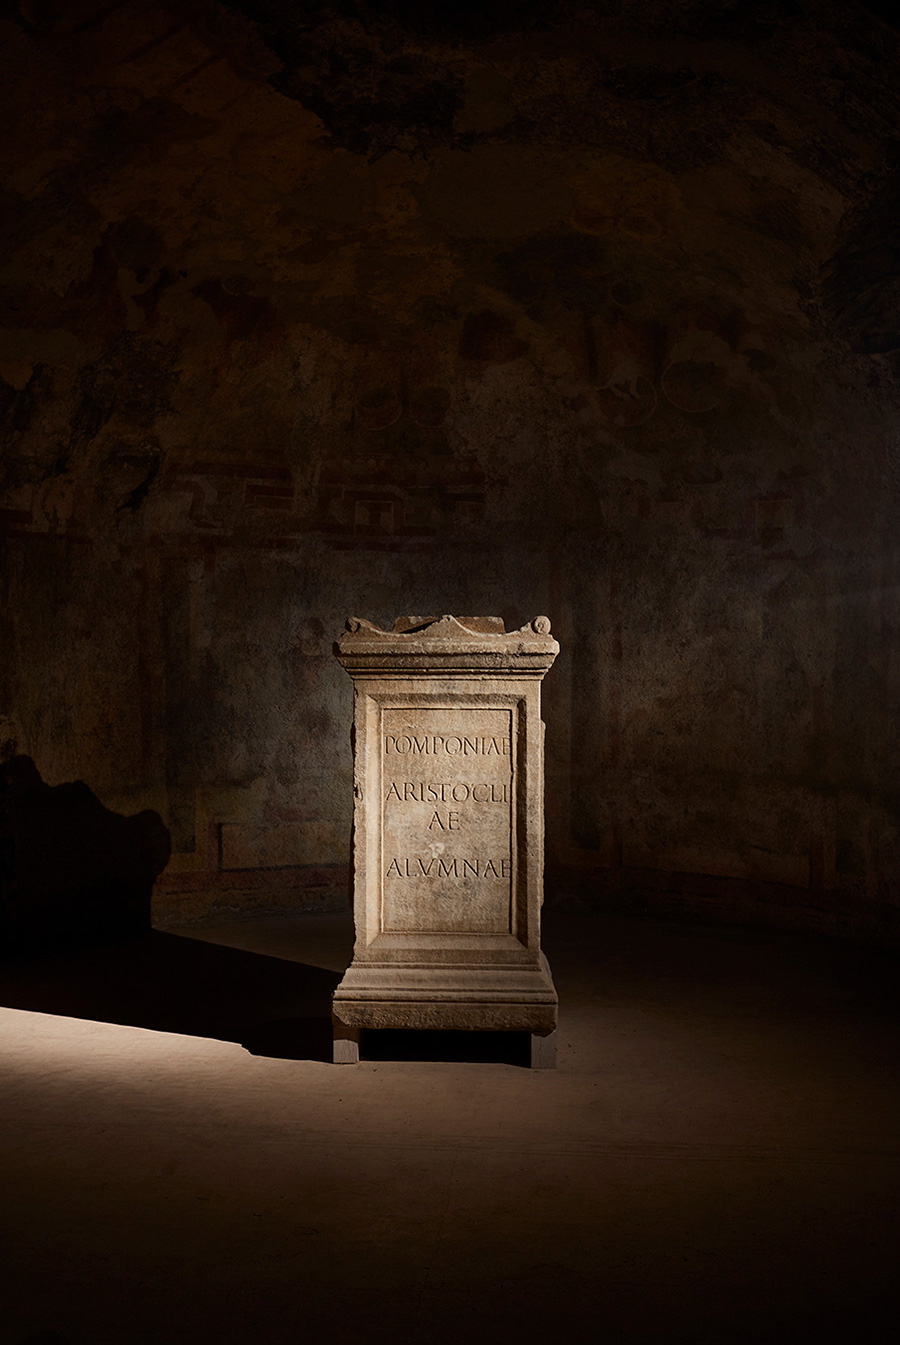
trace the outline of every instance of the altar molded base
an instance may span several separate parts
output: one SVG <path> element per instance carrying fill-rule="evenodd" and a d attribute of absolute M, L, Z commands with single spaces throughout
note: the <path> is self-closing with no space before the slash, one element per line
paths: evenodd
<path fill-rule="evenodd" d="M 366 964 L 350 966 L 333 999 L 334 1055 L 335 1063 L 355 1063 L 358 1059 L 359 1032 L 363 1029 L 432 1029 L 486 1031 L 522 1031 L 532 1034 L 532 1066 L 546 1068 L 555 1066 L 555 1031 L 557 1023 L 557 998 L 545 957 L 541 953 L 538 967 L 433 967 Z"/>

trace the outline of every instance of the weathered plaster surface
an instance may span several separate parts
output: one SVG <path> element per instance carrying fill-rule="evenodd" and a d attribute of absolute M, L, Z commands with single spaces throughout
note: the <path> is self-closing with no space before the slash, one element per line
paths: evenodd
<path fill-rule="evenodd" d="M 157 897 L 158 911 L 345 900 L 350 810 L 349 691 L 329 649 L 347 611 L 499 611 L 510 627 L 547 610 L 564 649 L 546 698 L 549 897 L 576 889 L 605 902 L 627 891 L 655 901 L 873 929 L 896 927 L 900 877 L 895 706 L 898 690 L 897 139 L 900 60 L 895 33 L 863 5 L 795 3 L 548 5 L 202 3 L 73 2 L 5 7 L 0 362 L 2 573 L 0 705 L 4 751 L 30 753 L 49 782 L 81 777 L 116 811 L 160 810 L 176 850 Z"/>

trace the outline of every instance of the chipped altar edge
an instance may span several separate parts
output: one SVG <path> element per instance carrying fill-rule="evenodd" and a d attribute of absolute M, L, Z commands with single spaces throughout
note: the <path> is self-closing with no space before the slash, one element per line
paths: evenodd
<path fill-rule="evenodd" d="M 348 671 L 371 658 L 409 661 L 408 666 L 414 666 L 423 658 L 441 663 L 459 658 L 476 660 L 492 667 L 508 662 L 514 666 L 549 667 L 559 652 L 559 644 L 550 634 L 550 620 L 545 616 L 539 616 L 515 631 L 505 632 L 503 620 L 497 617 L 456 617 L 450 614 L 437 617 L 397 617 L 393 630 L 386 630 L 362 618 L 350 617 L 347 622 L 347 632 L 334 644 L 334 654 Z"/>

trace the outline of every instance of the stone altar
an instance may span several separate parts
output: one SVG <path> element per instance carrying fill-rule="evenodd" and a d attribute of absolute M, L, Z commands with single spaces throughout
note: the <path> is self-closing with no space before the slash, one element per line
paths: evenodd
<path fill-rule="evenodd" d="M 361 1028 L 426 1028 L 529 1031 L 533 1067 L 554 1067 L 557 996 L 540 942 L 540 910 L 543 898 L 543 726 L 540 716 L 540 683 L 560 650 L 545 616 L 509 633 L 500 618 L 435 618 L 398 617 L 391 632 L 354 617 L 333 651 L 354 682 L 354 794 L 353 875 L 355 942 L 353 959 L 333 997 L 334 1060 L 343 1064 L 358 1061 Z"/>

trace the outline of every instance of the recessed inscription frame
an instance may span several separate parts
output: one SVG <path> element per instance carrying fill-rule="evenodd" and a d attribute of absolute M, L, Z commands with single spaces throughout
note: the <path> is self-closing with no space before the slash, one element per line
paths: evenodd
<path fill-rule="evenodd" d="M 540 683 L 559 647 L 537 623 L 509 634 L 496 619 L 406 619 L 388 633 L 363 622 L 350 623 L 334 652 L 354 680 L 354 782 L 353 895 L 356 936 L 353 961 L 334 996 L 335 1059 L 356 1059 L 356 1040 L 361 1027 L 429 1027 L 527 1030 L 540 1040 L 534 1063 L 552 1064 L 549 1036 L 556 1026 L 556 993 L 540 944 L 540 911 L 543 895 L 543 727 L 540 716 Z"/>
<path fill-rule="evenodd" d="M 380 832 L 382 840 L 380 935 L 419 932 L 438 936 L 513 934 L 515 922 L 515 750 L 511 709 L 456 700 L 451 703 L 443 701 L 382 708 L 382 812 Z"/>
<path fill-rule="evenodd" d="M 451 692 L 416 694 L 357 688 L 356 750 L 365 744 L 366 767 L 372 778 L 372 788 L 358 791 L 354 832 L 357 956 L 378 959 L 383 952 L 414 960 L 425 945 L 438 954 L 464 949 L 476 960 L 519 961 L 539 945 L 539 914 L 542 886 L 542 856 L 520 843 L 529 806 L 540 809 L 541 723 L 530 707 L 525 684 L 500 694 L 486 694 L 461 679 Z M 506 897 L 502 929 L 484 930 L 457 928 L 401 928 L 386 915 L 385 888 L 404 882 L 393 861 L 399 859 L 401 870 L 412 862 L 414 878 L 434 858 L 430 879 L 441 862 L 427 847 L 422 865 L 420 855 L 395 855 L 389 813 L 405 800 L 389 797 L 397 776 L 390 770 L 390 729 L 401 716 L 417 717 L 421 727 L 422 713 L 460 718 L 488 714 L 505 717 L 508 753 L 493 752 L 485 759 L 483 750 L 466 753 L 465 734 L 450 734 L 450 755 L 476 767 L 474 790 L 468 781 L 442 779 L 452 772 L 426 769 L 440 762 L 439 754 L 414 750 L 397 754 L 410 762 L 405 791 L 420 813 L 426 846 L 440 846 L 456 838 L 444 835 L 442 825 L 455 824 L 460 841 L 467 841 L 465 805 L 504 811 L 506 874 L 493 854 L 474 854 L 472 860 L 450 853 L 457 861 L 457 875 L 483 883 L 482 868 L 496 864 L 489 880 L 504 882 Z M 499 779 L 483 780 L 485 764 L 499 760 L 509 765 L 502 773 L 505 797 L 500 799 Z M 418 733 L 418 747 L 430 747 L 436 734 Z M 370 816 L 373 797 L 381 801 L 380 815 Z M 475 749 L 483 749 L 485 734 L 476 734 Z M 426 835 L 430 823 L 434 836 Z"/>

